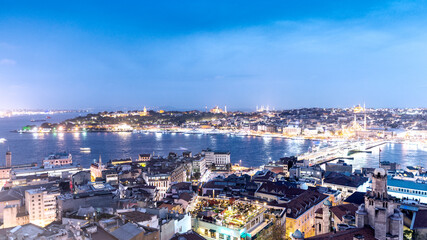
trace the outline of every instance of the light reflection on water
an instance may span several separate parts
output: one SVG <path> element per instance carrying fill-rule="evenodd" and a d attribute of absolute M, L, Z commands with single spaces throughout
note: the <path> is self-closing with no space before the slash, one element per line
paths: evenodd
<path fill-rule="evenodd" d="M 161 155 L 167 155 L 171 150 L 180 153 L 187 150 L 197 153 L 204 149 L 209 148 L 220 151 L 230 151 L 232 163 L 238 163 L 241 159 L 244 166 L 258 166 L 272 160 L 277 160 L 281 157 L 302 154 L 315 144 L 320 144 L 320 141 L 282 139 L 283 138 L 268 138 L 249 136 L 205 135 L 172 133 L 174 134 L 148 133 L 137 134 L 131 133 L 89 133 L 21 134 L 13 133 L 9 131 L 29 123 L 30 118 L 26 119 L 0 119 L 0 138 L 7 138 L 6 144 L 0 144 L 0 164 L 4 164 L 4 154 L 9 146 L 13 154 L 13 163 L 24 163 L 38 160 L 53 152 L 66 151 L 72 153 L 75 161 L 81 163 L 85 166 L 89 166 L 93 159 L 98 159 L 101 153 L 104 162 L 111 159 L 127 157 L 137 158 L 139 153 L 155 153 Z M 427 166 L 427 152 L 419 147 L 402 144 L 387 144 L 381 146 L 381 159 L 393 162 L 397 161 L 403 165 L 418 165 Z M 351 155 L 356 159 L 347 162 L 356 168 L 365 167 L 376 167 L 378 163 L 379 148 L 374 148 L 372 153 L 360 153 Z M 92 148 L 90 153 L 79 152 L 82 147 Z"/>

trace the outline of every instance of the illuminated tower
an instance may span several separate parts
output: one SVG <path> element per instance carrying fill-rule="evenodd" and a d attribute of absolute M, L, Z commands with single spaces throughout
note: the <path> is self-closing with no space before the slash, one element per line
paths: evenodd
<path fill-rule="evenodd" d="M 225 104 L 224 111 L 226 114 L 227 112 L 227 106 Z"/>
<path fill-rule="evenodd" d="M 6 167 L 11 167 L 12 165 L 12 154 L 9 150 L 8 148 L 8 151 L 6 153 Z"/>
<path fill-rule="evenodd" d="M 364 128 L 365 132 L 367 128 L 366 115 L 366 111 L 365 102 L 364 105 Z"/>

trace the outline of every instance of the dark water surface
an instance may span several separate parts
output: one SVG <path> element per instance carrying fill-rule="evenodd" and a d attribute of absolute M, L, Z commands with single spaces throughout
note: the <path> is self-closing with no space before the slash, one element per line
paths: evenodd
<path fill-rule="evenodd" d="M 50 153 L 62 151 L 70 152 L 73 156 L 74 162 L 87 166 L 101 154 L 104 161 L 112 159 L 128 157 L 137 158 L 140 153 L 154 153 L 158 155 L 167 155 L 170 151 L 180 153 L 186 150 L 196 153 L 206 148 L 222 151 L 231 151 L 231 162 L 236 163 L 240 162 L 245 166 L 258 166 L 264 164 L 270 160 L 276 160 L 284 156 L 290 156 L 300 154 L 306 151 L 314 145 L 319 144 L 319 141 L 303 140 L 293 140 L 280 138 L 246 137 L 223 135 L 202 135 L 171 133 L 164 134 L 158 133 L 68 133 L 46 134 L 41 133 L 33 134 L 22 134 L 9 132 L 31 123 L 30 119 L 42 119 L 47 116 L 20 116 L 18 117 L 4 118 L 0 119 L 0 138 L 7 138 L 6 142 L 0 144 L 0 165 L 4 165 L 4 154 L 9 146 L 13 156 L 12 161 L 16 164 L 20 163 L 39 162 Z M 396 161 L 404 165 L 421 165 L 426 167 L 427 157 L 427 150 L 414 145 L 404 144 L 389 144 L 381 146 L 381 160 Z M 365 167 L 374 167 L 378 165 L 378 147 L 370 154 L 354 154 L 355 160 L 348 162 L 356 168 Z M 48 122 L 58 122 L 79 115 L 74 113 L 52 115 Z M 90 153 L 79 152 L 82 147 L 92 148 Z"/>

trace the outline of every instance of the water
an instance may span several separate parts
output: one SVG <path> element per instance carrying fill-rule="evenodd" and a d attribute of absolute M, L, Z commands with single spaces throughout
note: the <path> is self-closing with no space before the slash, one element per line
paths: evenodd
<path fill-rule="evenodd" d="M 6 142 L 0 144 L 0 164 L 4 165 L 4 154 L 9 146 L 13 155 L 12 160 L 14 164 L 40 162 L 48 154 L 61 151 L 66 151 L 71 153 L 75 162 L 87 167 L 94 159 L 98 159 L 101 154 L 103 161 L 127 157 L 137 158 L 140 153 L 154 153 L 158 155 L 166 155 L 170 152 L 182 153 L 187 150 L 197 153 L 204 149 L 209 148 L 219 151 L 231 151 L 231 163 L 240 163 L 244 166 L 259 166 L 271 160 L 277 160 L 281 157 L 301 154 L 318 143 L 318 141 L 304 140 L 293 140 L 280 138 L 244 137 L 221 135 L 200 135 L 172 133 L 165 134 L 155 133 L 91 133 L 25 134 L 13 133 L 9 131 L 18 129 L 25 125 L 31 124 L 30 119 L 42 119 L 46 116 L 20 116 L 0 119 L 0 138 L 7 138 Z M 396 161 L 404 165 L 419 165 L 427 167 L 427 152 L 411 145 L 395 144 L 382 145 L 381 160 Z M 374 148 L 372 154 L 362 153 L 354 154 L 355 160 L 347 162 L 353 164 L 354 168 L 367 167 L 376 167 L 378 163 L 378 148 Z M 54 114 L 48 122 L 58 122 L 78 115 L 77 113 Z M 90 153 L 79 152 L 82 147 L 92 148 Z"/>

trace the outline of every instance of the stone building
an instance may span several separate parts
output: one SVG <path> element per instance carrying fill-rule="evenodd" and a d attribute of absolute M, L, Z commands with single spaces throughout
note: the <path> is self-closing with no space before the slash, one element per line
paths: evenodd
<path fill-rule="evenodd" d="M 356 226 L 360 228 L 368 225 L 375 230 L 375 238 L 382 240 L 403 240 L 403 215 L 398 208 L 399 204 L 395 198 L 388 196 L 387 191 L 387 175 L 385 169 L 379 168 L 374 171 L 372 178 L 372 190 L 367 192 L 365 196 L 365 203 L 361 205 L 356 213 Z"/>
<path fill-rule="evenodd" d="M 376 168 L 372 175 L 372 189 L 366 193 L 364 197 L 364 201 L 355 212 L 352 204 L 346 204 L 331 207 L 326 201 L 321 210 L 316 211 L 316 236 L 308 238 L 312 240 L 341 239 L 356 239 L 397 240 L 403 240 L 403 214 L 399 211 L 400 204 L 396 198 L 392 197 L 387 194 L 387 175 L 385 170 L 381 168 Z"/>

